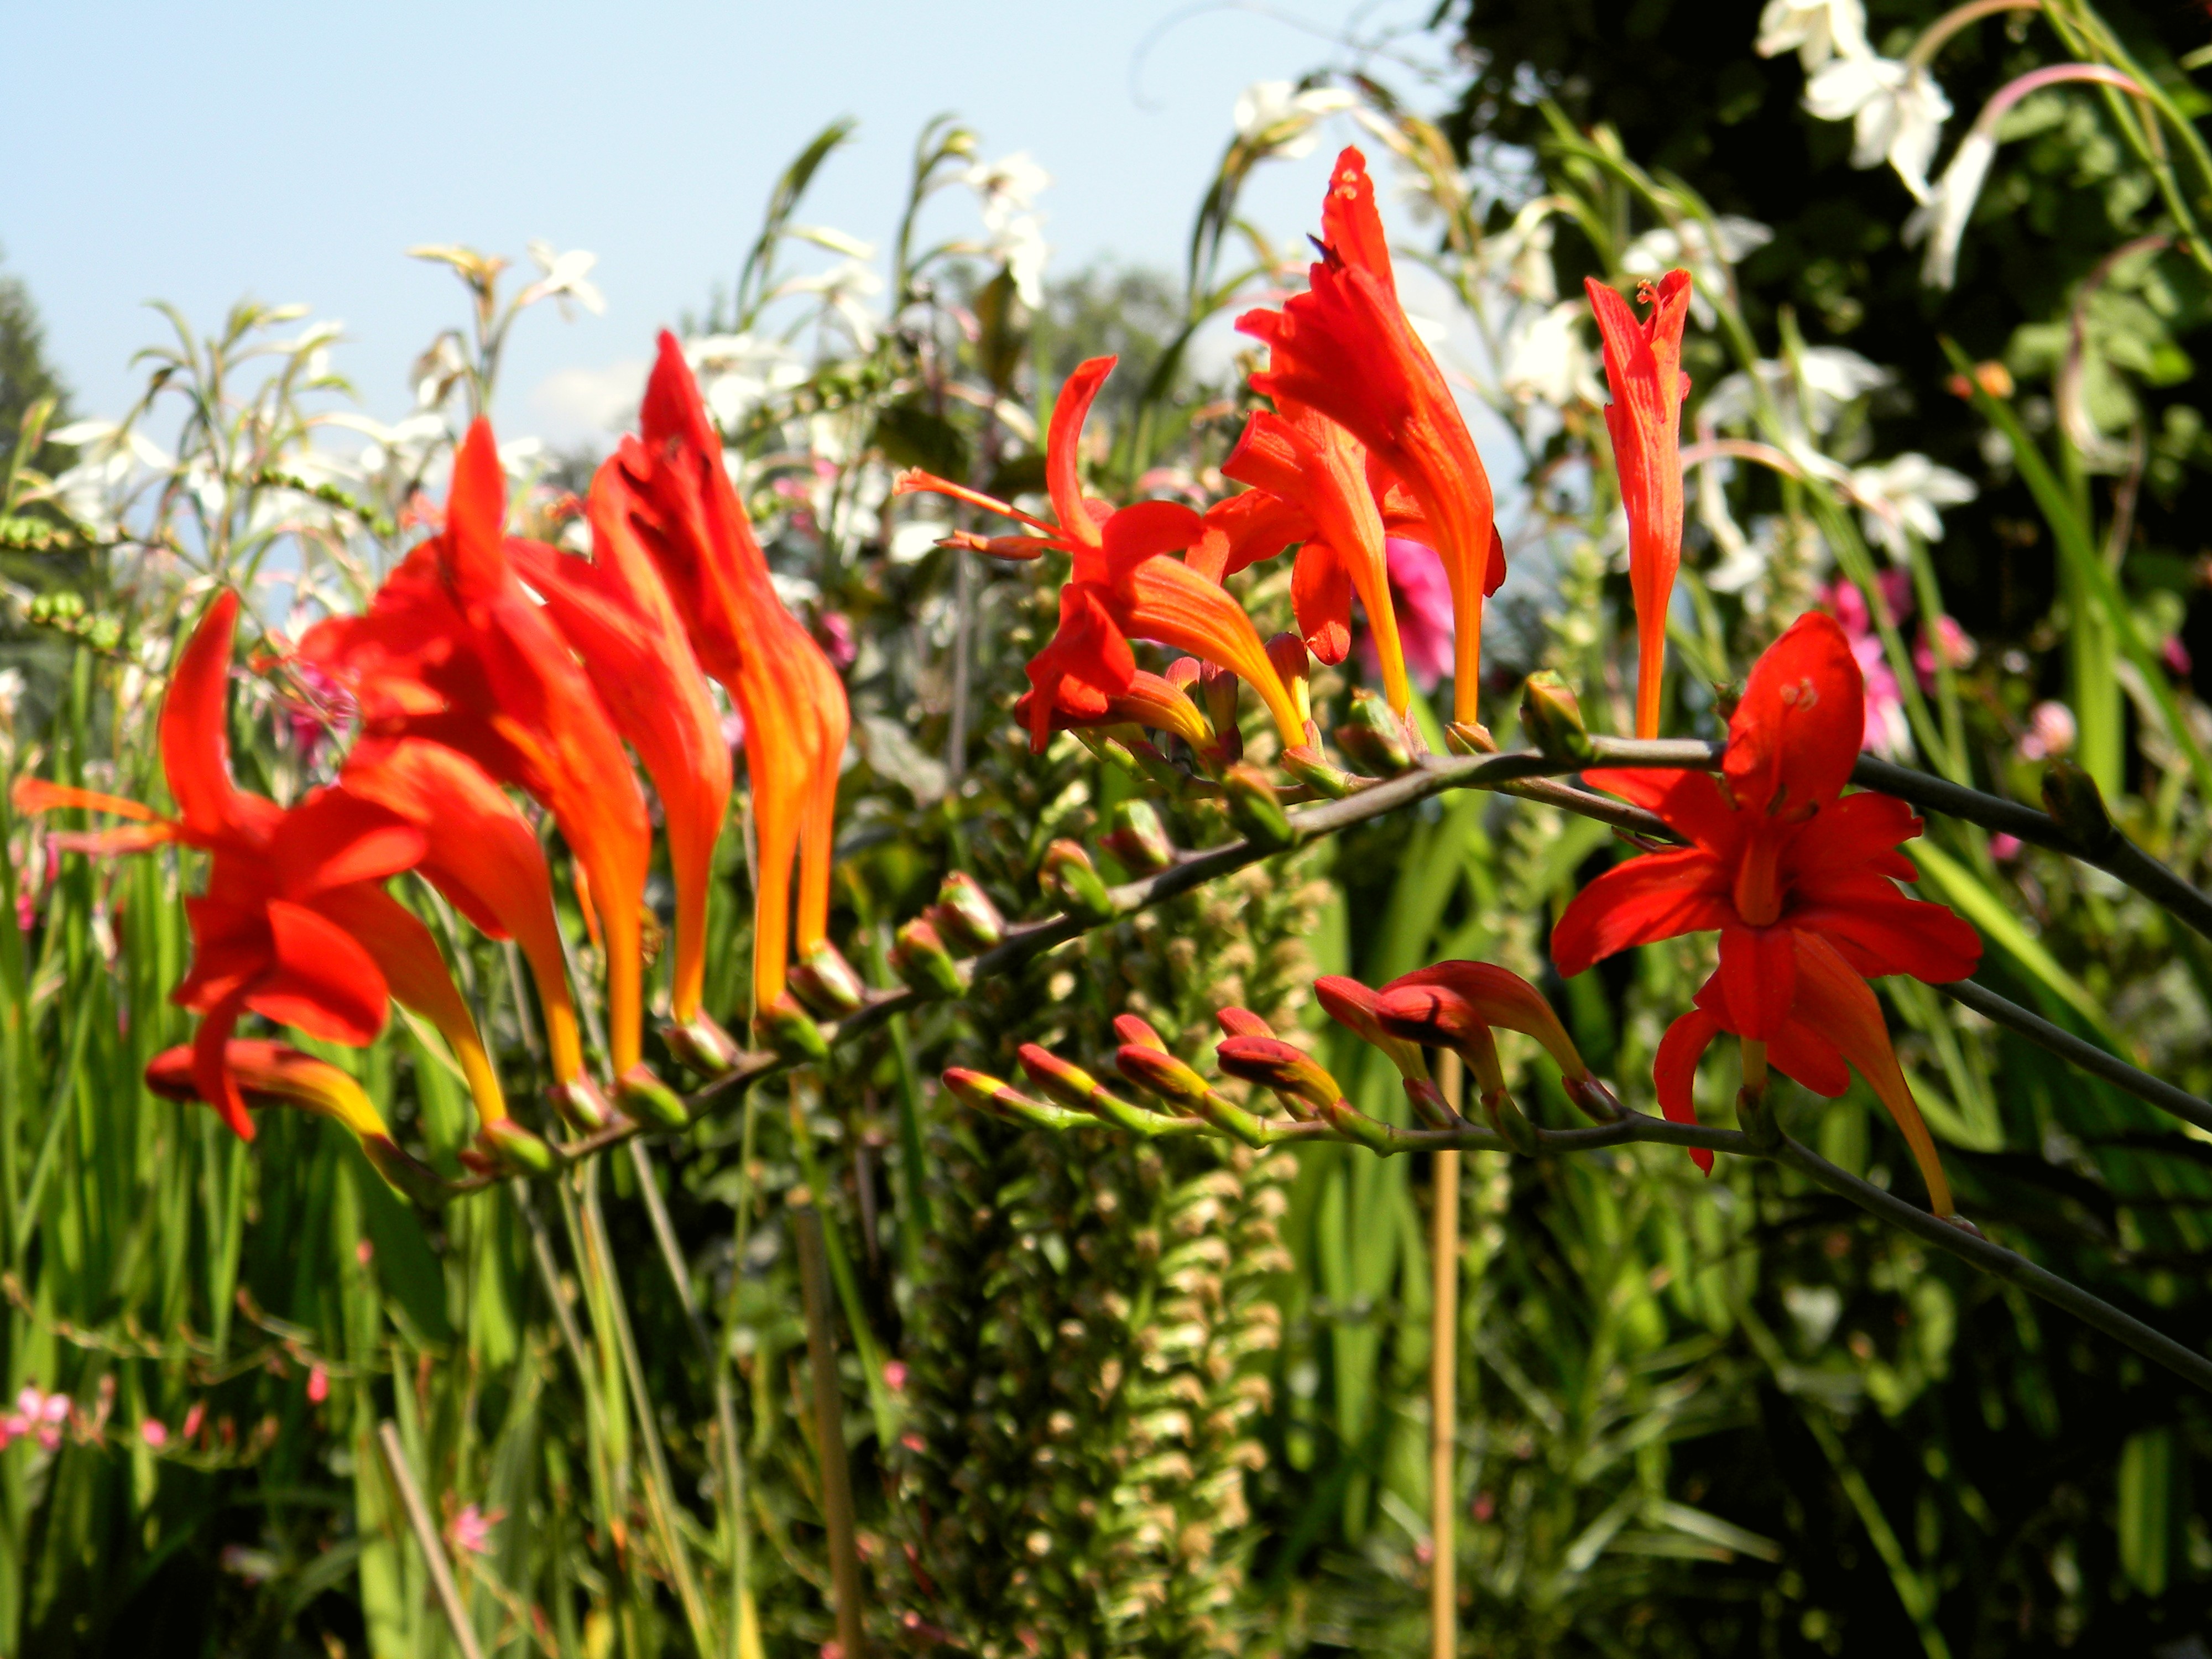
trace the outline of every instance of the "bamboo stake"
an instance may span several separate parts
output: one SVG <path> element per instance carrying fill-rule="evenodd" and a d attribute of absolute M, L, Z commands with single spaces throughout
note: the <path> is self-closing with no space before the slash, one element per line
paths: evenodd
<path fill-rule="evenodd" d="M 1456 1358 L 1460 1254 L 1461 1152 L 1454 1147 L 1436 1152 L 1433 1167 L 1431 1358 L 1431 1531 L 1432 1552 L 1431 1598 L 1431 1659 L 1457 1659 L 1456 1543 Z M 1462 1094 L 1462 1066 L 1459 1054 L 1448 1052 L 1443 1056 L 1438 1083 L 1447 1102 L 1457 1111 Z"/>

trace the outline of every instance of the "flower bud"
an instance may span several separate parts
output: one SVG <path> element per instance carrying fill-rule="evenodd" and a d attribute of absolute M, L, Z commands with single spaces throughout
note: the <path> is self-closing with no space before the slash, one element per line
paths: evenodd
<path fill-rule="evenodd" d="M 788 993 L 756 1014 L 755 1029 L 761 1039 L 777 1054 L 795 1063 L 817 1062 L 828 1059 L 829 1048 L 825 1033 Z"/>
<path fill-rule="evenodd" d="M 1340 749 L 1352 760 L 1376 775 L 1395 776 L 1414 765 L 1414 751 L 1403 722 L 1383 699 L 1363 689 L 1354 694 L 1346 721 L 1335 729 L 1334 737 Z"/>
<path fill-rule="evenodd" d="M 972 955 L 994 948 L 1006 939 L 1006 924 L 1000 913 L 973 876 L 957 870 L 946 875 L 940 886 L 933 914 L 930 919 L 948 946 L 959 954 Z"/>
<path fill-rule="evenodd" d="M 1516 1152 L 1527 1155 L 1536 1154 L 1540 1145 L 1535 1128 L 1521 1111 L 1510 1093 L 1502 1087 L 1485 1093 L 1483 1103 L 1498 1133 Z"/>
<path fill-rule="evenodd" d="M 1731 720 L 1742 698 L 1744 689 L 1742 682 L 1729 680 L 1715 683 L 1712 688 L 1713 708 L 1716 718 L 1723 724 Z"/>
<path fill-rule="evenodd" d="M 1136 1014 L 1123 1013 L 1113 1018 L 1112 1028 L 1119 1042 L 1127 1044 L 1136 1044 L 1155 1049 L 1164 1054 L 1170 1052 L 1169 1046 L 1154 1027 Z"/>
<path fill-rule="evenodd" d="M 787 978 L 792 993 L 811 1012 L 823 1018 L 838 1018 L 858 1011 L 866 1001 L 866 988 L 854 969 L 833 945 L 825 940 L 789 969 Z"/>
<path fill-rule="evenodd" d="M 660 1130 L 681 1130 L 690 1127 L 690 1114 L 681 1098 L 641 1063 L 617 1082 L 617 1100 L 625 1112 L 638 1122 Z"/>
<path fill-rule="evenodd" d="M 553 1150 L 542 1138 L 510 1117 L 483 1125 L 477 1136 L 473 1149 L 498 1174 L 544 1175 L 551 1172 L 557 1161 Z"/>
<path fill-rule="evenodd" d="M 573 1127 L 586 1133 L 604 1128 L 612 1121 L 612 1109 L 599 1086 L 589 1076 L 580 1074 L 565 1084 L 556 1084 L 546 1091 L 546 1099 L 563 1121 Z"/>
<path fill-rule="evenodd" d="M 1383 1029 L 1376 1012 L 1379 994 L 1358 981 L 1340 975 L 1324 975 L 1315 981 L 1314 990 L 1325 1012 L 1337 1023 L 1384 1054 L 1408 1082 L 1428 1079 L 1428 1069 L 1419 1045 L 1395 1037 Z"/>
<path fill-rule="evenodd" d="M 1070 1109 L 1082 1111 L 1127 1130 L 1149 1136 L 1188 1129 L 1191 1120 L 1170 1118 L 1117 1098 L 1084 1070 L 1034 1043 L 1022 1045 L 1017 1055 L 1030 1080 L 1054 1102 Z"/>
<path fill-rule="evenodd" d="M 1114 830 L 1103 838 L 1103 845 L 1134 874 L 1144 877 L 1165 868 L 1176 860 L 1176 849 L 1155 808 L 1146 800 L 1125 798 L 1113 810 Z"/>
<path fill-rule="evenodd" d="M 671 1024 L 663 1029 L 663 1036 L 672 1052 L 690 1070 L 706 1077 L 720 1076 L 736 1067 L 740 1054 L 735 1041 L 713 1019 L 702 1012 L 684 1025 Z"/>
<path fill-rule="evenodd" d="M 1479 722 L 1455 722 L 1446 726 L 1445 734 L 1448 746 L 1455 753 L 1470 756 L 1498 753 L 1498 745 L 1488 728 Z"/>
<path fill-rule="evenodd" d="M 1040 885 L 1048 896 L 1056 899 L 1068 913 L 1093 922 L 1109 921 L 1115 912 L 1114 900 L 1085 848 L 1072 840 L 1058 839 L 1048 845 L 1040 871 Z"/>
<path fill-rule="evenodd" d="M 1284 750 L 1278 760 L 1284 770 L 1328 799 L 1345 799 L 1366 782 L 1327 762 L 1315 747 L 1302 745 Z"/>
<path fill-rule="evenodd" d="M 1548 1000 L 1538 988 L 1516 974 L 1496 964 L 1468 961 L 1449 961 L 1405 975 L 1383 989 L 1385 1000 L 1394 992 L 1423 987 L 1440 987 L 1465 1000 L 1474 1017 L 1487 1027 L 1515 1030 L 1534 1037 L 1544 1047 L 1570 1085 L 1589 1079 L 1589 1069 Z"/>
<path fill-rule="evenodd" d="M 1018 1125 L 1058 1130 L 1091 1123 L 1091 1116 L 1030 1100 L 1001 1080 L 968 1068 L 952 1067 L 942 1073 L 944 1084 L 963 1103 L 981 1112 Z"/>
<path fill-rule="evenodd" d="M 953 998 L 964 994 L 969 984 L 970 973 L 951 956 L 938 932 L 926 916 L 912 919 L 898 929 L 888 956 L 890 965 L 904 984 L 925 997 Z"/>
<path fill-rule="evenodd" d="M 1224 797 L 1233 822 L 1254 843 L 1272 850 L 1283 850 L 1295 844 L 1297 835 L 1273 787 L 1257 768 L 1242 763 L 1230 767 L 1223 775 Z"/>
<path fill-rule="evenodd" d="M 1344 1092 L 1337 1080 L 1310 1054 L 1273 1036 L 1239 1036 L 1226 1037 L 1217 1045 L 1217 1057 L 1223 1073 L 1267 1087 L 1283 1099 L 1294 1115 L 1306 1119 L 1323 1113 L 1342 1098 Z"/>
<path fill-rule="evenodd" d="M 1128 1042 L 1116 1050 L 1115 1066 L 1130 1083 L 1188 1109 L 1202 1109 L 1210 1089 L 1204 1078 L 1179 1059 L 1164 1050 L 1139 1042 Z"/>
<path fill-rule="evenodd" d="M 1215 733 L 1215 752 L 1224 764 L 1234 763 L 1243 757 L 1243 742 L 1238 720 L 1239 681 L 1234 673 L 1210 664 L 1200 664 L 1198 684 L 1210 721 Z"/>
<path fill-rule="evenodd" d="M 2094 778 L 2080 766 L 2063 758 L 2050 761 L 2042 781 L 2042 794 L 2048 814 L 2063 828 L 2079 851 L 2093 855 L 2104 852 L 2118 835 Z"/>
<path fill-rule="evenodd" d="M 1225 1036 L 1273 1036 L 1273 1030 L 1264 1018 L 1243 1007 L 1231 1006 L 1218 1010 L 1215 1018 Z"/>
<path fill-rule="evenodd" d="M 1524 685 L 1521 712 L 1524 731 L 1535 747 L 1548 758 L 1586 766 L 1595 760 L 1595 753 L 1574 691 L 1557 672 L 1546 669 L 1530 676 Z"/>
<path fill-rule="evenodd" d="M 1453 1048 L 1463 1057 L 1485 1096 L 1504 1089 L 1503 1072 L 1489 1026 L 1469 1000 L 1449 988 L 1434 985 L 1413 985 L 1389 988 L 1380 994 L 1376 1009 L 1377 1019 L 1387 1034 L 1425 1046 Z"/>

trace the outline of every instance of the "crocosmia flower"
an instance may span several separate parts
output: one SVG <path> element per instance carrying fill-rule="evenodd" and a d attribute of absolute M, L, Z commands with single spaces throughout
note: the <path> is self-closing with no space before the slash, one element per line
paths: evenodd
<path fill-rule="evenodd" d="M 1723 1032 L 1744 1040 L 1747 1080 L 1755 1087 L 1767 1061 L 1826 1097 L 1842 1095 L 1855 1067 L 1882 1101 L 1911 1146 L 1938 1214 L 1953 1209 L 1947 1180 L 1897 1060 L 1869 979 L 1902 972 L 1934 984 L 1966 977 L 1980 958 L 1979 936 L 1947 907 L 1908 897 L 1896 884 L 1917 874 L 1899 844 L 1920 834 L 1923 823 L 1904 802 L 1877 793 L 1842 794 L 1860 749 L 1864 714 L 1863 680 L 1842 628 L 1817 611 L 1801 617 L 1755 665 L 1734 717 L 1721 772 L 1607 769 L 1587 774 L 1591 782 L 1657 814 L 1690 844 L 1626 860 L 1590 884 L 1563 913 L 1551 941 L 1555 965 L 1569 977 L 1619 951 L 1692 933 L 1719 931 L 1719 967 L 1661 1043 L 1655 1076 L 1662 1109 L 1676 1121 L 1695 1121 L 1690 1090 L 1699 1055 Z"/>
<path fill-rule="evenodd" d="M 1692 295 L 1692 278 L 1679 269 L 1638 290 L 1651 312 L 1641 320 L 1619 293 L 1592 278 L 1584 283 L 1601 335 L 1605 370 L 1613 398 L 1604 412 L 1613 444 L 1622 504 L 1628 520 L 1631 583 L 1638 620 L 1639 650 L 1637 702 L 1637 735 L 1646 738 L 1658 735 L 1668 605 L 1680 562 L 1684 516 L 1679 435 L 1681 406 L 1689 382 L 1680 368 L 1684 329 Z"/>
<path fill-rule="evenodd" d="M 1045 521 L 951 481 L 913 471 L 899 479 L 898 492 L 929 491 L 969 502 L 1030 526 L 1031 534 L 963 540 L 958 544 L 994 556 L 1031 559 L 1048 550 L 1068 554 L 1074 568 L 1060 595 L 1059 628 L 1026 669 L 1036 694 L 1028 706 L 1032 746 L 1041 752 L 1056 720 L 1095 721 L 1129 690 L 1138 671 L 1131 640 L 1149 640 L 1188 653 L 1250 684 L 1265 702 L 1287 748 L 1306 743 L 1303 717 L 1243 609 L 1206 573 L 1170 556 L 1190 549 L 1205 538 L 1206 521 L 1182 502 L 1151 499 L 1117 510 L 1081 492 L 1077 453 L 1085 417 L 1116 360 L 1102 356 L 1080 364 L 1059 392 L 1048 435 L 1046 477 L 1056 523 Z"/>
<path fill-rule="evenodd" d="M 1482 606 L 1503 577 L 1503 556 L 1494 524 L 1492 490 L 1468 429 L 1443 376 L 1402 309 L 1364 155 L 1349 147 L 1338 157 L 1322 213 L 1322 259 L 1310 267 L 1309 290 L 1275 310 L 1254 311 L 1239 319 L 1237 325 L 1269 347 L 1269 368 L 1252 379 L 1253 387 L 1278 403 L 1315 410 L 1349 432 L 1417 503 L 1449 580 L 1455 617 L 1455 714 L 1462 723 L 1477 720 Z"/>
<path fill-rule="evenodd" d="M 639 437 L 625 440 L 593 486 L 593 525 L 611 555 L 621 537 L 633 537 L 657 569 L 701 667 L 727 688 L 742 717 L 757 855 L 754 963 L 756 1015 L 775 1009 L 784 997 L 790 962 L 826 949 L 836 796 L 851 715 L 842 682 L 822 647 L 783 605 L 723 461 L 721 442 L 677 341 L 664 332 L 642 407 Z M 687 753 L 704 735 L 687 732 L 683 740 Z M 711 794 L 711 781 L 693 793 Z"/>

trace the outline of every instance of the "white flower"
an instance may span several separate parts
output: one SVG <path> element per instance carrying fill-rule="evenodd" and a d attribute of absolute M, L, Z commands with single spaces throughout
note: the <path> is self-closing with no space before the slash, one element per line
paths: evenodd
<path fill-rule="evenodd" d="M 1051 176 L 1025 152 L 1015 152 L 996 161 L 975 163 L 964 171 L 962 180 L 975 191 L 981 199 L 981 215 L 987 228 L 999 231 L 1016 216 L 1030 211 L 1038 195 L 1051 184 Z"/>
<path fill-rule="evenodd" d="M 1518 403 L 1535 402 L 1562 408 L 1576 400 L 1589 372 L 1590 355 L 1579 331 L 1579 323 L 1588 313 L 1587 304 L 1577 299 L 1540 310 L 1522 307 L 1504 343 L 1501 388 Z"/>
<path fill-rule="evenodd" d="M 1312 152 L 1317 141 L 1312 129 L 1325 117 L 1352 108 L 1358 100 L 1349 91 L 1324 86 L 1297 91 L 1289 81 L 1273 80 L 1253 82 L 1238 96 L 1232 116 L 1238 141 L 1255 156 L 1295 160 Z"/>
<path fill-rule="evenodd" d="M 873 348 L 878 324 L 875 314 L 861 303 L 862 300 L 883 290 L 883 280 L 871 267 L 857 259 L 843 259 L 825 271 L 792 277 L 781 286 L 773 298 L 810 294 L 820 296 L 825 310 L 835 313 L 846 323 L 858 349 L 864 353 Z"/>
<path fill-rule="evenodd" d="M 1869 539 L 1901 557 L 1907 552 L 1907 534 L 1916 534 L 1923 541 L 1941 540 L 1944 532 L 1938 509 L 1973 501 L 1978 491 L 1969 479 L 1917 452 L 1907 452 L 1881 465 L 1854 469 L 1850 475 L 1850 490 L 1861 505 L 1863 524 Z"/>
<path fill-rule="evenodd" d="M 1835 56 L 1862 57 L 1870 54 L 1865 34 L 1865 17 L 1861 0 L 1770 0 L 1762 12 L 1755 48 L 1760 56 L 1771 58 L 1794 48 L 1808 74 Z"/>
<path fill-rule="evenodd" d="M 526 246 L 529 256 L 543 273 L 539 280 L 526 287 L 517 298 L 517 308 L 526 307 L 549 297 L 557 300 L 564 317 L 572 316 L 571 301 L 598 315 L 606 309 L 603 294 L 586 278 L 596 264 L 596 254 L 580 250 L 556 253 L 547 241 L 532 239 Z"/>
<path fill-rule="evenodd" d="M 12 727 L 27 688 L 27 678 L 20 669 L 12 668 L 0 669 L 0 727 Z"/>
<path fill-rule="evenodd" d="M 1942 90 L 1923 66 L 1875 57 L 1838 57 L 1811 76 L 1803 100 L 1807 111 L 1822 120 L 1854 120 L 1853 166 L 1867 169 L 1888 160 L 1917 201 L 1928 198 L 1927 171 L 1952 107 Z"/>
<path fill-rule="evenodd" d="M 1799 374 L 1792 375 L 1789 363 L 1778 359 L 1763 360 L 1756 366 L 1759 380 L 1777 405 L 1790 439 L 1802 441 L 1825 437 L 1833 428 L 1843 409 L 1858 398 L 1893 380 L 1894 373 L 1844 347 L 1818 346 L 1804 349 L 1798 356 Z M 1757 399 L 1751 374 L 1737 370 L 1715 385 L 1701 409 L 1701 418 L 1722 428 L 1749 425 L 1756 411 Z"/>
<path fill-rule="evenodd" d="M 1558 210 L 1557 198 L 1540 198 L 1521 208 L 1509 228 L 1483 240 L 1479 256 L 1482 274 L 1490 280 L 1501 280 L 1509 291 L 1525 300 L 1548 306 L 1558 300 L 1555 271 L 1551 256 L 1554 238 L 1552 218 Z"/>
<path fill-rule="evenodd" d="M 1925 285 L 1948 289 L 1955 283 L 1957 256 L 1964 232 L 1996 152 L 1996 139 L 1977 125 L 1960 143 L 1944 173 L 1923 203 L 1907 220 L 1901 234 L 1907 246 L 1927 238 L 1922 278 Z"/>
<path fill-rule="evenodd" d="M 1626 275 L 1658 278 L 1674 267 L 1686 266 L 1693 278 L 1692 315 L 1702 327 L 1711 328 L 1717 316 L 1708 295 L 1726 290 L 1729 282 L 1728 269 L 1773 239 L 1773 231 L 1764 224 L 1737 216 L 1723 215 L 1717 217 L 1717 255 L 1702 220 L 1685 220 L 1679 232 L 1672 227 L 1659 227 L 1637 238 L 1622 254 L 1620 270 Z"/>
<path fill-rule="evenodd" d="M 1042 216 L 1032 211 L 1036 196 L 1051 184 L 1051 177 L 1024 152 L 1017 152 L 994 162 L 975 164 L 962 177 L 980 195 L 981 220 L 993 236 L 987 251 L 1006 266 L 1024 303 L 1034 310 L 1043 303 L 1042 275 L 1049 250 L 1042 234 Z"/>

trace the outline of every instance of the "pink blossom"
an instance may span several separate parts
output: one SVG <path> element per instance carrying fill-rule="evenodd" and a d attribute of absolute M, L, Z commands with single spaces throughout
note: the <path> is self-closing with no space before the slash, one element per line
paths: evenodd
<path fill-rule="evenodd" d="M 329 1376 L 326 1368 L 319 1362 L 312 1366 L 306 1387 L 307 1397 L 311 1402 L 319 1404 L 327 1399 L 330 1389 Z"/>
<path fill-rule="evenodd" d="M 1404 659 L 1410 677 L 1426 691 L 1453 671 L 1455 629 L 1449 582 L 1439 555 L 1423 544 L 1395 538 L 1386 540 L 1387 568 Z M 1370 632 L 1363 625 L 1354 644 L 1363 666 L 1370 678 L 1380 676 L 1380 659 Z"/>
<path fill-rule="evenodd" d="M 368 1238 L 364 1237 L 357 1242 L 355 1252 L 357 1263 L 366 1268 L 373 1261 L 374 1253 L 373 1243 Z"/>
<path fill-rule="evenodd" d="M 2070 710 L 2063 703 L 2047 700 L 2036 705 L 2030 714 L 2029 732 L 2019 741 L 2019 752 L 2023 758 L 2032 762 L 2063 756 L 2073 748 L 2078 734 L 2076 722 Z"/>
<path fill-rule="evenodd" d="M 2024 845 L 2020 839 L 2006 832 L 1996 832 L 1991 835 L 1989 844 L 1991 855 L 2000 862 L 2009 862 L 2019 855 Z"/>
<path fill-rule="evenodd" d="M 457 1550 L 480 1556 L 489 1553 L 491 1529 L 504 1518 L 504 1510 L 495 1510 L 487 1515 L 477 1504 L 471 1503 L 462 1509 L 453 1518 L 448 1528 L 448 1539 Z"/>
<path fill-rule="evenodd" d="M 196 1439 L 204 1421 L 206 1408 L 204 1401 L 196 1401 L 189 1409 L 181 1425 L 181 1436 L 187 1441 Z"/>
<path fill-rule="evenodd" d="M 886 1386 L 894 1392 L 902 1392 L 905 1389 L 908 1376 L 908 1368 L 903 1362 L 895 1359 L 886 1363 L 884 1367 L 884 1377 Z"/>
<path fill-rule="evenodd" d="M 2178 676 L 2185 678 L 2191 674 L 2193 664 L 2191 656 L 2180 637 L 2177 635 L 2168 638 L 2161 650 L 2162 659 L 2170 671 Z"/>
<path fill-rule="evenodd" d="M 857 657 L 856 638 L 850 619 L 842 611 L 826 611 L 821 613 L 814 631 L 817 638 L 833 665 L 841 672 L 850 667 Z"/>
<path fill-rule="evenodd" d="M 1978 645 L 1950 616 L 1936 617 L 1932 629 L 1923 629 L 1914 651 L 1915 668 L 1923 689 L 1933 688 L 1939 665 L 1956 670 L 1971 666 L 1979 653 Z"/>
<path fill-rule="evenodd" d="M 1909 751 L 1911 740 L 1899 681 L 1887 662 L 1864 596 L 1853 582 L 1840 579 L 1822 592 L 1823 602 L 1842 625 L 1863 677 L 1865 705 L 1863 749 L 1894 758 Z M 1891 599 L 1893 614 L 1898 609 L 1892 578 L 1903 573 L 1887 572 L 1882 574 L 1885 598 Z M 1902 595 L 1909 601 L 1909 587 Z"/>
<path fill-rule="evenodd" d="M 26 1385 L 18 1395 L 15 1412 L 0 1419 L 0 1429 L 9 1439 L 27 1435 L 35 1437 L 41 1448 L 50 1453 L 58 1449 L 62 1437 L 62 1425 L 68 1420 L 72 1403 L 67 1394 L 46 1395 L 34 1385 Z"/>
<path fill-rule="evenodd" d="M 167 1444 L 169 1437 L 167 1426 L 156 1419 L 149 1418 L 139 1425 L 139 1434 L 142 1440 L 149 1448 L 159 1449 Z"/>

